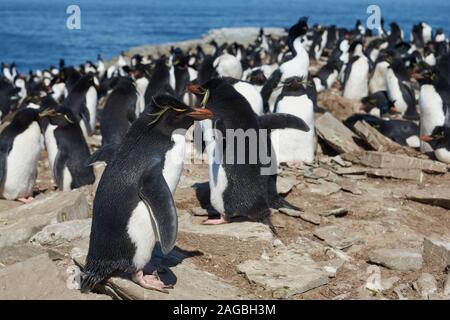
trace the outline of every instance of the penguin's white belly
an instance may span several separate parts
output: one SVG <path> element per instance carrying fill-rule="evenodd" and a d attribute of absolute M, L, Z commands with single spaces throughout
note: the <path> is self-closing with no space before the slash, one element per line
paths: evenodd
<path fill-rule="evenodd" d="M 310 131 L 306 132 L 295 129 L 284 129 L 274 130 L 271 134 L 271 139 L 274 150 L 276 154 L 278 163 L 294 161 L 301 161 L 309 163 L 314 161 L 314 157 L 316 145 L 313 105 L 310 99 L 305 95 L 298 97 L 285 97 L 277 104 L 277 113 L 287 113 L 301 118 L 310 127 Z"/>
<path fill-rule="evenodd" d="M 175 90 L 176 84 L 176 80 L 175 76 L 174 67 L 172 66 L 169 70 L 169 83 L 172 89 Z"/>
<path fill-rule="evenodd" d="M 149 211 L 151 208 L 146 206 L 143 201 L 139 201 L 135 209 L 133 210 L 127 226 L 127 232 L 136 249 L 133 259 L 133 263 L 138 270 L 143 269 L 144 267 L 150 260 L 156 239 Z"/>
<path fill-rule="evenodd" d="M 435 155 L 438 160 L 445 163 L 450 164 L 450 151 L 444 148 L 440 148 L 435 150 Z"/>
<path fill-rule="evenodd" d="M 208 159 L 209 180 L 210 192 L 210 202 L 214 209 L 221 213 L 225 213 L 223 194 L 228 184 L 228 182 L 224 168 L 221 166 L 222 158 L 221 159 L 220 145 L 217 145 L 214 139 L 212 121 L 210 120 L 204 120 L 200 122 L 203 133 L 206 146 L 206 152 Z"/>
<path fill-rule="evenodd" d="M 386 62 L 379 62 L 375 68 L 375 69 L 374 73 L 369 82 L 369 85 L 370 93 L 374 93 L 380 91 L 386 91 L 387 89 L 386 78 L 386 74 L 388 63 Z"/>
<path fill-rule="evenodd" d="M 49 124 L 46 129 L 44 135 L 45 146 L 47 151 L 50 168 L 53 171 L 55 159 L 58 151 L 56 139 L 54 135 L 54 131 L 57 127 L 57 126 Z"/>
<path fill-rule="evenodd" d="M 3 191 L 3 195 L 6 199 L 11 200 L 32 195 L 32 189 L 36 179 L 37 173 L 37 165 L 40 154 L 40 141 L 41 137 L 39 125 L 34 121 L 26 130 L 14 139 L 13 146 L 7 158 L 6 175 Z"/>
<path fill-rule="evenodd" d="M 442 99 L 435 89 L 433 85 L 423 85 L 421 88 L 419 100 L 420 118 L 420 135 L 430 135 L 436 126 L 442 126 L 445 121 L 445 116 L 443 110 L 443 103 Z M 422 152 L 432 152 L 433 150 L 431 146 L 427 142 L 421 141 L 420 146 Z"/>
<path fill-rule="evenodd" d="M 281 93 L 282 91 L 282 87 L 278 87 L 274 89 L 271 94 L 268 101 L 269 107 L 270 112 L 273 113 L 275 108 L 275 103 L 278 97 Z"/>
<path fill-rule="evenodd" d="M 86 105 L 89 112 L 89 118 L 90 116 L 89 122 L 90 128 L 92 132 L 95 130 L 96 118 L 97 98 L 98 100 L 97 92 L 95 88 L 96 87 L 91 86 L 88 90 L 86 94 Z"/>
<path fill-rule="evenodd" d="M 368 95 L 368 74 L 369 68 L 367 63 L 366 58 L 360 57 L 352 66 L 350 75 L 345 85 L 344 92 L 344 97 L 351 99 L 359 100 Z"/>
<path fill-rule="evenodd" d="M 327 88 L 331 88 L 337 80 L 338 78 L 338 71 L 336 70 L 334 70 L 333 73 L 330 74 L 327 80 Z"/>
<path fill-rule="evenodd" d="M 316 77 L 314 77 L 313 80 L 317 93 L 321 92 L 326 89 L 325 88 L 324 86 L 323 86 L 321 81 L 320 78 Z"/>
<path fill-rule="evenodd" d="M 217 71 L 221 77 L 231 77 L 237 79 L 241 79 L 242 75 L 243 72 L 241 63 L 235 56 L 228 54 L 223 54 L 216 59 L 213 64 L 216 68 Z"/>
<path fill-rule="evenodd" d="M 71 189 L 72 177 L 70 172 L 67 166 L 65 166 L 63 170 L 62 177 L 63 175 L 63 190 L 61 191 L 70 191 Z"/>
<path fill-rule="evenodd" d="M 172 194 L 173 194 L 179 181 L 182 172 L 185 153 L 186 141 L 185 134 L 177 133 L 172 135 L 172 141 L 174 141 L 173 147 L 166 153 L 165 158 L 163 171 L 163 175 L 166 182 Z"/>
<path fill-rule="evenodd" d="M 397 110 L 403 115 L 406 111 L 407 109 L 407 105 L 405 101 L 404 100 L 400 87 L 399 82 L 397 78 L 392 70 L 388 70 L 387 73 L 387 88 L 388 96 L 391 101 L 395 101 L 395 105 Z"/>
<path fill-rule="evenodd" d="M 263 101 L 261 95 L 256 88 L 252 85 L 248 83 L 244 82 L 238 82 L 232 86 L 239 92 L 242 96 L 244 96 L 249 103 L 256 115 L 262 115 L 263 113 Z"/>

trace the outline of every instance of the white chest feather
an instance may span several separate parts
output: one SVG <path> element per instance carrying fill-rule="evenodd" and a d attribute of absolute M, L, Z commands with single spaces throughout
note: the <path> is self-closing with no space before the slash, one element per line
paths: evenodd
<path fill-rule="evenodd" d="M 14 139 L 13 146 L 7 158 L 5 183 L 2 192 L 3 197 L 12 200 L 17 198 L 30 196 L 32 193 L 32 189 L 36 179 L 37 173 L 37 165 L 40 153 L 40 141 L 41 137 L 39 125 L 34 121 L 26 130 Z"/>
<path fill-rule="evenodd" d="M 173 66 L 169 69 L 169 83 L 173 90 L 175 90 L 176 86 L 175 70 Z"/>
<path fill-rule="evenodd" d="M 58 127 L 57 126 L 49 124 L 46 129 L 44 133 L 44 138 L 46 150 L 47 150 L 50 169 L 53 170 L 54 164 L 58 150 L 57 145 L 56 139 L 54 134 L 54 130 Z"/>
<path fill-rule="evenodd" d="M 146 206 L 144 202 L 140 201 L 132 213 L 129 221 L 128 222 L 127 231 L 130 238 L 136 248 L 135 254 L 133 260 L 134 265 L 138 270 L 143 268 L 150 260 L 151 256 L 156 240 L 156 238 L 152 224 L 149 211 L 152 208 Z"/>
<path fill-rule="evenodd" d="M 98 100 L 97 92 L 95 88 L 96 87 L 91 86 L 88 90 L 86 94 L 86 105 L 89 112 L 90 117 L 89 124 L 92 131 L 94 131 L 95 130 L 96 118 L 97 98 Z"/>
<path fill-rule="evenodd" d="M 398 78 L 396 77 L 394 72 L 390 69 L 388 69 L 386 75 L 386 79 L 388 96 L 391 101 L 395 101 L 395 105 L 397 109 L 401 114 L 405 113 L 407 109 L 407 105 L 403 97 L 400 86 Z"/>
<path fill-rule="evenodd" d="M 443 103 L 442 99 L 438 93 L 432 85 L 422 85 L 420 92 L 419 100 L 420 118 L 420 135 L 430 135 L 436 126 L 440 126 L 444 124 L 445 120 L 445 116 L 443 110 Z M 431 152 L 432 150 L 431 146 L 427 142 L 421 141 L 421 152 Z"/>
<path fill-rule="evenodd" d="M 244 96 L 249 103 L 253 110 L 257 115 L 262 115 L 263 113 L 263 101 L 260 92 L 252 85 L 248 83 L 244 82 L 238 82 L 232 86 L 236 89 L 242 96 Z"/>
<path fill-rule="evenodd" d="M 445 163 L 450 164 L 450 151 L 444 148 L 440 148 L 435 150 L 435 155 L 438 160 Z"/>
<path fill-rule="evenodd" d="M 225 171 L 221 164 L 222 163 L 221 152 L 221 145 L 215 142 L 212 127 L 212 120 L 204 120 L 199 123 L 201 124 L 206 146 L 206 151 L 208 159 L 210 194 L 210 201 L 215 210 L 222 213 L 225 213 L 223 194 L 228 184 L 228 182 Z"/>
<path fill-rule="evenodd" d="M 387 90 L 386 77 L 387 70 L 388 64 L 387 62 L 381 62 L 376 65 L 374 73 L 369 82 L 369 85 L 370 93 L 374 93 L 378 91 L 383 91 Z"/>
<path fill-rule="evenodd" d="M 295 129 L 286 129 L 274 130 L 271 134 L 271 141 L 276 154 L 278 163 L 294 161 L 300 162 L 300 161 L 309 163 L 314 161 L 314 157 L 316 145 L 315 126 L 314 114 L 312 101 L 305 95 L 298 97 L 285 97 L 277 104 L 277 113 L 287 113 L 301 118 L 310 127 L 310 131 L 306 132 Z"/>
<path fill-rule="evenodd" d="M 172 141 L 174 141 L 173 147 L 166 153 L 163 171 L 163 175 L 172 193 L 173 194 L 179 181 L 182 172 L 184 159 L 185 155 L 186 139 L 184 134 L 176 133 L 172 135 Z"/>
<path fill-rule="evenodd" d="M 351 71 L 344 88 L 344 97 L 351 99 L 355 99 L 359 100 L 364 97 L 368 95 L 368 77 L 369 67 L 368 62 L 366 57 L 361 56 L 358 60 L 353 63 L 351 67 Z"/>

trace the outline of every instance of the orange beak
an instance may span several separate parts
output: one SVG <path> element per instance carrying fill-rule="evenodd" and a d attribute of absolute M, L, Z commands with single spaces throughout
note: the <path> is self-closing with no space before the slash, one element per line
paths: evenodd
<path fill-rule="evenodd" d="M 187 113 L 187 117 L 188 116 L 194 119 L 199 120 L 209 119 L 213 117 L 214 114 L 208 109 L 204 108 L 192 108 L 194 111 Z"/>
<path fill-rule="evenodd" d="M 390 108 L 390 113 L 394 114 L 397 113 L 398 113 L 398 111 L 396 107 L 394 106 Z"/>
<path fill-rule="evenodd" d="M 420 140 L 426 142 L 432 141 L 433 139 L 431 136 L 427 135 L 422 135 L 421 137 L 420 135 Z"/>

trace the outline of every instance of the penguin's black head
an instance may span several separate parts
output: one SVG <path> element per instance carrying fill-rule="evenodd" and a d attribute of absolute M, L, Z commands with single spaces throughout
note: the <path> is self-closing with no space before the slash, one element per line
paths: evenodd
<path fill-rule="evenodd" d="M 413 76 L 418 82 L 420 85 L 433 84 L 438 80 L 438 72 L 435 72 L 437 71 L 432 69 L 428 69 L 426 70 L 425 70 L 421 73 L 415 73 Z"/>
<path fill-rule="evenodd" d="M 74 125 L 77 123 L 76 119 L 72 112 L 69 108 L 63 107 L 59 107 L 55 108 L 47 108 L 39 112 L 39 117 L 42 118 L 47 118 L 52 125 L 55 125 L 59 127 L 64 127 Z"/>
<path fill-rule="evenodd" d="M 301 92 L 305 90 L 306 86 L 310 86 L 313 84 L 309 82 L 308 81 L 308 80 L 304 78 L 296 76 L 294 76 L 286 79 L 282 82 L 283 84 L 283 89 L 284 91 L 295 92 Z"/>
<path fill-rule="evenodd" d="M 294 40 L 299 37 L 303 36 L 307 33 L 308 29 L 308 23 L 307 25 L 308 17 L 301 17 L 298 22 L 289 29 L 288 34 L 288 45 L 290 50 L 295 54 L 296 52 L 293 46 Z"/>
<path fill-rule="evenodd" d="M 267 80 L 267 79 L 263 71 L 261 70 L 255 70 L 249 74 L 248 79 L 249 82 L 255 85 L 264 85 Z"/>
<path fill-rule="evenodd" d="M 150 120 L 149 125 L 157 126 L 162 129 L 166 129 L 171 132 L 177 128 L 182 128 L 187 129 L 192 125 L 195 120 L 202 120 L 212 118 L 213 114 L 209 109 L 193 107 L 188 106 L 174 97 L 167 95 L 159 95 L 152 98 L 149 108 L 150 112 L 146 115 L 150 116 Z"/>
<path fill-rule="evenodd" d="M 32 122 L 40 120 L 39 119 L 39 112 L 37 109 L 27 108 L 23 108 L 17 112 L 12 120 L 11 124 L 18 125 L 16 126 L 23 127 L 28 127 Z"/>

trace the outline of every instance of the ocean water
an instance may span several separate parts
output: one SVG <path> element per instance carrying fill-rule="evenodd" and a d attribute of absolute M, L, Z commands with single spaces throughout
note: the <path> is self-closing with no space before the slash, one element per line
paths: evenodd
<path fill-rule="evenodd" d="M 147 44 L 155 44 L 197 38 L 213 28 L 253 26 L 278 27 L 288 27 L 301 16 L 310 16 L 310 23 L 333 24 L 344 27 L 353 27 L 356 19 L 367 20 L 366 8 L 370 4 L 376 4 L 380 6 L 382 14 L 387 23 L 396 20 L 408 35 L 412 24 L 421 21 L 426 21 L 435 28 L 442 27 L 448 35 L 450 28 L 450 21 L 447 16 L 450 11 L 450 1 L 446 0 L 297 0 L 278 1 L 270 0 L 125 0 L 0 0 L 0 61 L 9 62 L 15 61 L 20 71 L 26 72 L 30 69 L 41 69 L 57 63 L 62 56 L 68 64 L 78 64 L 86 60 L 95 60 L 98 52 L 108 59 L 131 47 Z M 69 30 L 66 25 L 68 15 L 66 11 L 67 7 L 74 4 L 81 8 L 81 30 Z"/>

